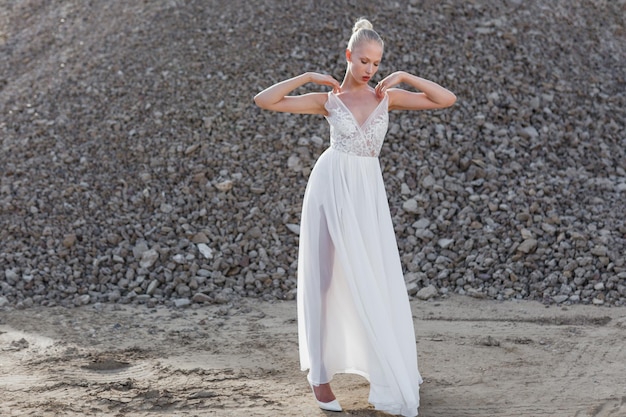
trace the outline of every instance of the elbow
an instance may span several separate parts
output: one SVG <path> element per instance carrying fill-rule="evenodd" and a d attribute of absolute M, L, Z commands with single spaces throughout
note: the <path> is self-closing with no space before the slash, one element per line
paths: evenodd
<path fill-rule="evenodd" d="M 254 101 L 257 106 L 263 109 L 267 110 L 271 109 L 271 104 L 272 104 L 263 93 L 262 91 L 254 96 Z"/>
<path fill-rule="evenodd" d="M 457 99 L 456 95 L 450 92 L 448 96 L 443 102 L 442 104 L 444 108 L 450 107 L 456 103 Z"/>
<path fill-rule="evenodd" d="M 276 104 L 278 103 L 275 103 L 262 96 L 261 94 L 258 94 L 254 97 L 254 101 L 256 105 L 262 109 L 267 110 L 276 110 Z"/>
<path fill-rule="evenodd" d="M 270 97 L 263 95 L 263 93 L 259 93 L 254 97 L 254 101 L 257 106 L 264 110 L 279 111 L 280 102 L 281 101 L 277 102 L 272 101 Z"/>
<path fill-rule="evenodd" d="M 455 103 L 457 99 L 456 95 L 451 92 L 448 91 L 440 96 L 435 100 L 431 98 L 431 102 L 433 103 L 433 108 L 438 109 L 442 109 L 450 107 L 455 104 Z"/>
<path fill-rule="evenodd" d="M 254 101 L 257 106 L 264 109 L 266 108 L 266 105 L 260 93 L 254 96 Z"/>

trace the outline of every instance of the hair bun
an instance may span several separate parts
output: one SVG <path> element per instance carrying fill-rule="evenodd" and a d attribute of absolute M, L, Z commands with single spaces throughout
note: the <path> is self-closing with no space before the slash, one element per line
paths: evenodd
<path fill-rule="evenodd" d="M 370 21 L 362 17 L 356 21 L 354 25 L 352 34 L 348 43 L 348 49 L 352 51 L 354 47 L 355 47 L 363 42 L 370 41 L 374 41 L 380 44 L 380 46 L 384 48 L 384 43 L 382 39 L 378 33 L 374 31 L 373 26 Z"/>
<path fill-rule="evenodd" d="M 362 29 L 366 29 L 373 30 L 373 26 L 370 21 L 364 18 L 359 18 L 354 25 L 353 30 L 352 32 L 355 33 L 360 30 Z"/>

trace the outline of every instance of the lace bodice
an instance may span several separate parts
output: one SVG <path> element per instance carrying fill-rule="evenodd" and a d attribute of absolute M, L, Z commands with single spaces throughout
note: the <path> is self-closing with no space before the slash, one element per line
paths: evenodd
<path fill-rule="evenodd" d="M 388 95 L 385 96 L 363 124 L 359 125 L 357 121 L 348 108 L 338 96 L 330 92 L 325 107 L 328 112 L 327 119 L 330 125 L 330 136 L 331 148 L 350 154 L 358 156 L 378 157 L 388 126 Z"/>

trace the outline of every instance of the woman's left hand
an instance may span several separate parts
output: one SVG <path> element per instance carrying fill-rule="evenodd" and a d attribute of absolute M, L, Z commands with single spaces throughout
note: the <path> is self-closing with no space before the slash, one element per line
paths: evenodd
<path fill-rule="evenodd" d="M 404 73 L 400 70 L 389 75 L 380 81 L 375 88 L 375 93 L 379 99 L 383 97 L 388 89 L 393 87 L 401 83 L 402 83 Z"/>

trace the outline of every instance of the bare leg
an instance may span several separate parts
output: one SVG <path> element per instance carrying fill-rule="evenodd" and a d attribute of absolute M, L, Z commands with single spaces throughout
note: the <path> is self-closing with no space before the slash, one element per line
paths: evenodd
<path fill-rule="evenodd" d="M 328 228 L 325 214 L 322 212 L 320 218 L 319 241 L 318 252 L 319 256 L 320 284 L 321 301 L 322 307 L 321 312 L 324 318 L 321 322 L 325 322 L 326 310 L 326 293 L 331 283 L 334 258 L 334 246 Z M 328 382 L 317 386 L 313 386 L 313 390 L 317 400 L 326 403 L 330 402 L 336 399 Z M 320 375 L 321 378 L 327 378 L 325 367 L 324 363 L 320 361 L 320 366 L 321 370 Z M 321 330 L 321 346 L 324 347 L 324 332 Z"/>
<path fill-rule="evenodd" d="M 325 403 L 331 402 L 336 399 L 335 395 L 333 393 L 329 383 L 325 383 L 318 386 L 313 386 L 313 390 L 318 401 Z"/>

